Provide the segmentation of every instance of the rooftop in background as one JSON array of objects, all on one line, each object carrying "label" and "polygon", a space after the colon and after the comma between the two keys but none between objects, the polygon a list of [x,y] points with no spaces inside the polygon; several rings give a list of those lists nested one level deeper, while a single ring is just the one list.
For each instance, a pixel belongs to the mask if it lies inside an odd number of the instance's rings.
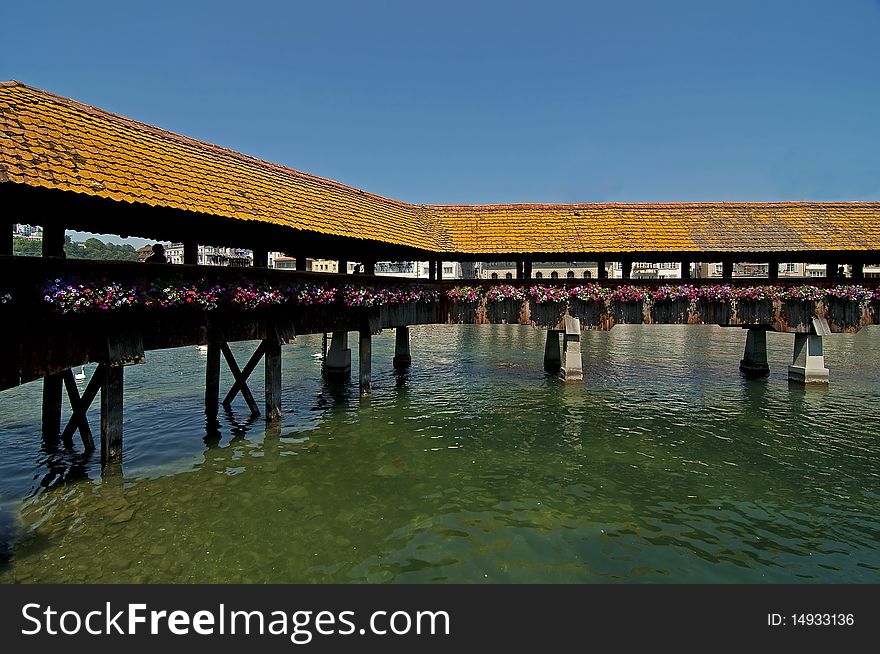
[{"label": "rooftop in background", "polygon": [[[0,82],[0,190],[10,184],[68,192],[120,202],[176,210],[175,220],[183,221],[198,215],[279,226],[306,233],[396,245],[444,255],[561,254],[779,252],[880,251],[880,203],[644,203],[469,205],[414,205],[390,199],[170,132],[14,82]],[[150,225],[130,224],[121,211],[117,233],[151,236]]]}]

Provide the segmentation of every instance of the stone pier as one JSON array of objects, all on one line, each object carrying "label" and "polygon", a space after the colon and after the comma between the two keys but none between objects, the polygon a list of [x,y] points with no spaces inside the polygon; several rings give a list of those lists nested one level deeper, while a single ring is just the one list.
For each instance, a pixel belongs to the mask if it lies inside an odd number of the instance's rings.
[{"label": "stone pier", "polygon": [[393,359],[393,368],[400,370],[410,367],[412,362],[410,342],[410,334],[409,327],[405,326],[396,327],[395,334],[395,351]]},{"label": "stone pier", "polygon": [[829,371],[824,365],[823,336],[816,334],[807,334],[795,333],[793,361],[788,370],[789,381],[803,384],[822,383],[827,384],[829,380]]},{"label": "stone pier", "polygon": [[824,358],[823,339],[831,333],[830,327],[825,317],[814,317],[812,321],[812,333],[795,333],[793,360],[788,373],[789,381],[806,384],[819,383],[827,384],[829,380],[829,370],[825,367]]},{"label": "stone pier", "polygon": [[544,370],[550,374],[557,374],[560,370],[562,362],[561,356],[560,337],[561,331],[552,329],[547,331],[547,336],[545,345],[544,362]]},{"label": "stone pier", "polygon": [[335,378],[344,377],[350,374],[351,370],[351,351],[348,347],[348,333],[344,331],[332,332],[332,339],[323,364],[323,372],[326,376]]},{"label": "stone pier", "polygon": [[740,362],[739,368],[745,377],[751,379],[757,379],[767,377],[770,372],[767,356],[766,335],[766,330],[758,328],[751,327],[747,329],[747,335],[743,358]]},{"label": "stone pier", "polygon": [[562,359],[559,375],[563,381],[568,382],[581,381],[583,378],[582,359],[580,345],[581,330],[579,319],[566,314],[564,317],[565,328],[563,336]]}]

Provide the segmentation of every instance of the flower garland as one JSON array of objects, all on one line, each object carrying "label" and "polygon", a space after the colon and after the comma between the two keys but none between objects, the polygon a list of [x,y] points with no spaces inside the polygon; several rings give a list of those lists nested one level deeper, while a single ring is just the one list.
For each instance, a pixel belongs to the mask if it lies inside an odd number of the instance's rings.
[{"label": "flower garland", "polygon": [[780,299],[787,301],[794,302],[798,301],[803,302],[813,302],[823,300],[828,294],[827,289],[825,289],[810,285],[804,285],[802,286],[788,287],[781,290]]},{"label": "flower garland", "polygon": [[494,302],[499,302],[507,300],[522,301],[526,298],[526,291],[522,288],[509,285],[498,285],[490,288],[486,294],[487,301]]},{"label": "flower garland", "polygon": [[[54,311],[64,314],[99,312],[138,307],[158,308],[189,307],[209,312],[223,306],[241,310],[253,310],[288,304],[304,306],[341,304],[346,307],[373,307],[437,303],[440,299],[439,291],[416,286],[375,287],[350,284],[341,288],[315,283],[303,282],[281,287],[262,281],[225,286],[203,280],[183,282],[172,281],[126,284],[104,279],[86,281],[70,277],[50,280],[41,287],[42,298]],[[511,285],[475,286],[457,286],[446,291],[446,297],[454,303],[471,304],[511,300],[519,302],[529,299],[537,304],[562,304],[570,301],[636,303],[645,301],[662,302],[676,301],[726,303],[734,301],[758,302],[763,301],[809,302],[828,301],[861,302],[880,299],[880,286],[871,289],[860,285],[840,285],[825,289],[811,285],[790,286],[768,285],[737,287],[726,285],[695,286],[691,284],[665,285],[653,288],[631,285],[604,287],[597,283],[589,283],[568,289],[564,286],[532,286],[527,289]],[[0,305],[11,302],[12,294],[0,292]]]},{"label": "flower garland", "polygon": [[587,302],[602,302],[611,296],[611,290],[595,283],[590,283],[585,285],[577,286],[569,290],[569,298]]},{"label": "flower garland", "polygon": [[860,285],[839,285],[827,290],[827,296],[840,300],[849,301],[856,301],[858,302],[870,299],[877,298],[880,287],[876,288],[872,291]]},{"label": "flower garland", "polygon": [[676,286],[668,285],[664,285],[650,292],[651,298],[655,301],[679,301],[683,300],[692,301],[699,299],[698,289],[692,285],[685,284]]},{"label": "flower garland", "polygon": [[643,301],[650,297],[649,291],[643,287],[628,285],[622,285],[611,291],[610,298],[611,300],[623,303],[635,303]]},{"label": "flower garland", "polygon": [[567,302],[569,296],[568,292],[565,287],[543,286],[533,286],[528,289],[529,296],[538,304],[555,303]]},{"label": "flower garland", "polygon": [[450,289],[446,292],[447,298],[456,303],[479,303],[482,299],[485,292],[482,287],[464,286],[458,286]]}]

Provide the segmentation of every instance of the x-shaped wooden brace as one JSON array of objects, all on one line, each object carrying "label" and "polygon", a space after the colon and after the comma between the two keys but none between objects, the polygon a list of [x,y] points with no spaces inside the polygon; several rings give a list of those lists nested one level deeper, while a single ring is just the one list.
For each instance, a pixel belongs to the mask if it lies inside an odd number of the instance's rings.
[{"label": "x-shaped wooden brace", "polygon": [[223,342],[219,345],[235,381],[232,387],[225,397],[222,404],[227,411],[231,409],[231,403],[240,391],[252,414],[253,415],[260,415],[260,410],[247,384],[247,380],[265,353],[266,345],[265,341],[261,341],[259,345],[243,369],[240,369],[227,343]]},{"label": "x-shaped wooden brace", "polygon": [[85,450],[90,451],[95,449],[94,439],[87,418],[87,411],[97,395],[105,374],[105,364],[100,364],[87,385],[84,393],[80,396],[72,370],[67,368],[62,374],[72,411],[72,414],[62,433],[62,438],[65,443],[69,443],[74,432],[79,430]]}]

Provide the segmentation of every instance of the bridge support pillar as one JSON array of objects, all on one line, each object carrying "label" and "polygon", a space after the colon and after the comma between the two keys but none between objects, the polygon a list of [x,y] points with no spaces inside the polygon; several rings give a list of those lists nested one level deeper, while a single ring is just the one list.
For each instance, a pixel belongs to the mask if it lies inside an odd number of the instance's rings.
[{"label": "bridge support pillar", "polygon": [[409,326],[401,326],[396,328],[395,333],[395,351],[393,359],[393,368],[400,370],[405,369],[411,366],[411,344]]},{"label": "bridge support pillar", "polygon": [[366,396],[371,394],[371,372],[372,334],[367,330],[361,330],[359,336],[359,387],[361,396]]},{"label": "bridge support pillar", "polygon": [[281,413],[282,374],[281,367],[282,340],[270,331],[265,340],[266,345],[264,357],[265,387],[265,397],[266,419],[271,422],[280,419]]},{"label": "bridge support pillar", "polygon": [[770,372],[767,356],[766,341],[766,330],[762,329],[748,328],[743,358],[740,362],[739,368],[745,377],[751,379],[755,379],[767,377]]},{"label": "bridge support pillar", "polygon": [[346,331],[332,332],[332,339],[324,361],[323,372],[327,377],[333,377],[337,378],[349,375],[351,370],[351,351],[348,347],[348,334]]},{"label": "bridge support pillar", "polygon": [[221,348],[219,343],[213,342],[208,343],[206,370],[205,399],[205,409],[206,417],[210,419],[216,419],[218,413],[219,405],[221,354]]},{"label": "bridge support pillar", "polygon": [[793,361],[788,370],[788,377],[790,382],[808,384],[829,382],[829,371],[824,365],[823,335],[814,334],[795,333]]},{"label": "bridge support pillar", "polygon": [[44,440],[48,443],[56,442],[61,433],[62,390],[63,386],[63,373],[45,375],[43,382],[42,407],[42,433]]},{"label": "bridge support pillar", "polygon": [[564,318],[565,324],[564,339],[562,351],[562,364],[559,371],[559,376],[563,381],[568,382],[581,381],[583,378],[583,369],[580,342],[581,331],[579,319],[566,315]]},{"label": "bridge support pillar", "polygon": [[561,330],[547,330],[547,336],[545,345],[544,360],[544,371],[550,374],[556,374],[560,371],[562,362],[561,355],[560,338]]},{"label": "bridge support pillar", "polygon": [[122,459],[123,437],[123,401],[124,369],[123,365],[101,365],[104,377],[101,381],[101,465],[121,463]]}]

